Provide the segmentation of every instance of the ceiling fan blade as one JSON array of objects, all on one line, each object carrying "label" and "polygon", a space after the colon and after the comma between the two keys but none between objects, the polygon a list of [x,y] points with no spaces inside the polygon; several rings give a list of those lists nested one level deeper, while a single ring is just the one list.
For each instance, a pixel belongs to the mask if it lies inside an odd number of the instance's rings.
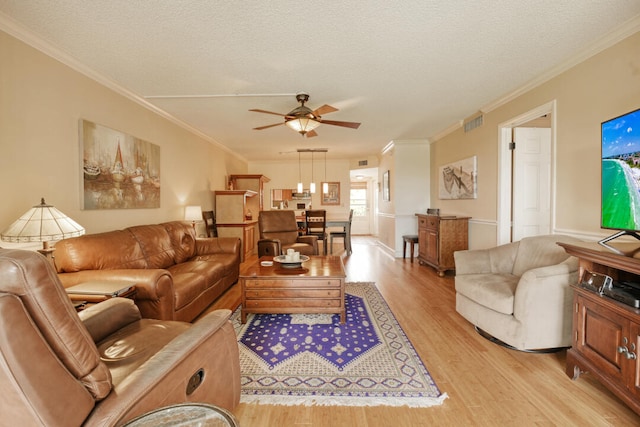
[{"label": "ceiling fan blade", "polygon": [[329,105],[325,104],[315,110],[313,110],[312,114],[316,116],[321,116],[329,113],[338,111],[338,109]]},{"label": "ceiling fan blade", "polygon": [[265,110],[257,109],[251,109],[248,111],[257,112],[271,114],[280,116],[285,117],[287,117],[287,115],[285,114],[278,113]]},{"label": "ceiling fan blade", "polygon": [[316,130],[312,130],[308,132],[306,132],[305,137],[309,138],[314,137],[319,135],[314,131]]},{"label": "ceiling fan blade", "polygon": [[346,127],[356,129],[358,129],[361,123],[354,122],[336,121],[320,119],[319,121],[324,124],[334,125],[337,126]]},{"label": "ceiling fan blade", "polygon": [[264,126],[253,128],[255,130],[261,130],[277,126],[282,125],[285,123],[283,122],[279,123]]}]

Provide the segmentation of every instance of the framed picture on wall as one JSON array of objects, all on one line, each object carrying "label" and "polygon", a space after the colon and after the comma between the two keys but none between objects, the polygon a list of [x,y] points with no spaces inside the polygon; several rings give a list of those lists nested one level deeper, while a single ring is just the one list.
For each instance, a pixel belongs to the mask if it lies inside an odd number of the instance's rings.
[{"label": "framed picture on wall", "polygon": [[153,208],[160,208],[160,147],[150,142],[145,141],[123,132],[85,120],[80,120],[81,190],[81,208],[87,210]]},{"label": "framed picture on wall", "polygon": [[340,205],[340,182],[322,182],[322,187],[324,190],[324,185],[327,184],[328,189],[327,193],[323,193],[321,200],[321,205]]},{"label": "framed picture on wall", "polygon": [[440,167],[439,194],[440,199],[477,199],[477,157],[473,156],[468,158],[451,163]]},{"label": "framed picture on wall", "polygon": [[383,196],[383,200],[388,201],[390,201],[390,172],[388,169],[383,175],[383,190],[382,188]]}]

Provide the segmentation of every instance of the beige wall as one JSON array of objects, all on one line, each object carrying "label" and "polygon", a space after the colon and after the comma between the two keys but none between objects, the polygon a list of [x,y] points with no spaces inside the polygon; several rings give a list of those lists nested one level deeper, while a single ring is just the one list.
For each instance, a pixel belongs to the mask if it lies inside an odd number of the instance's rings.
[{"label": "beige wall", "polygon": [[[257,164],[250,170],[246,162],[212,143],[0,31],[0,183],[4,202],[0,206],[0,229],[6,227],[42,197],[79,222],[91,233],[138,224],[151,223],[182,218],[184,205],[199,204],[205,209],[214,207],[211,190],[224,188],[227,176],[232,173],[264,173],[277,183],[277,173],[270,173]],[[610,235],[599,227],[600,125],[602,121],[640,107],[640,32],[579,64],[527,93],[485,114],[483,126],[466,134],[459,129],[432,143],[430,157],[431,205],[449,213],[473,216],[470,228],[471,247],[486,247],[495,244],[497,211],[498,126],[528,111],[555,100],[557,105],[555,166],[556,182],[554,231],[589,236]],[[131,134],[161,146],[161,207],[157,209],[86,211],[80,209],[80,171],[78,123],[82,118]],[[478,156],[478,200],[438,200],[438,166],[473,155]],[[393,201],[385,202],[379,197],[379,228],[381,241],[392,248],[396,237],[385,221],[393,221],[395,210]],[[391,170],[391,177],[395,176],[392,152],[380,158],[379,171]],[[338,166],[341,183],[348,181],[347,166]]]},{"label": "beige wall", "polygon": [[[447,212],[470,215],[473,219],[470,225],[470,247],[487,247],[496,244],[498,153],[498,126],[514,118],[545,104],[556,101],[555,175],[556,179],[554,232],[574,234],[584,238],[596,239],[612,233],[600,228],[600,122],[640,107],[640,32],[590,58],[536,88],[485,114],[483,126],[465,134],[461,128],[431,144],[431,204]],[[439,200],[437,192],[439,166],[473,155],[478,155],[478,198],[474,200]]]},{"label": "beige wall", "polygon": [[[378,238],[381,245],[391,251],[395,251],[396,232],[395,221],[395,208],[393,195],[392,194],[389,201],[384,200],[382,191],[383,185],[383,174],[388,170],[391,178],[395,176],[394,148],[392,148],[382,154],[378,170],[378,181],[380,184],[380,190],[378,194]],[[393,183],[389,191],[393,191]]]},{"label": "beige wall", "polygon": [[[296,154],[295,160],[249,162],[249,173],[262,174],[266,175],[270,180],[265,186],[264,210],[270,209],[271,203],[271,189],[291,189],[295,190],[301,174],[304,189],[308,190],[311,179],[311,162],[309,153],[302,153],[305,159],[300,161],[300,168]],[[314,209],[326,209],[328,217],[346,218],[349,212],[350,179],[349,160],[327,159],[326,164],[326,182],[340,182],[340,205],[321,205],[321,184],[325,179],[325,162],[323,153],[316,153],[314,160],[314,180],[316,184],[316,193],[311,196],[311,204]]]},{"label": "beige wall", "polygon": [[[3,202],[0,206],[0,229],[4,229],[32,206],[38,204],[42,197],[85,227],[89,234],[137,224],[153,223],[184,218],[184,205],[193,204],[211,210],[214,201],[211,190],[224,189],[227,174],[248,172],[246,162],[211,142],[160,116],[136,102],[117,93],[50,57],[24,44],[6,33],[0,32],[0,185]],[[156,209],[101,210],[85,211],[80,209],[80,184],[79,119],[85,119],[132,135],[160,146],[161,156],[161,207]]]},{"label": "beige wall", "polygon": [[378,179],[382,189],[385,171],[389,171],[390,201],[385,201],[381,190],[379,194],[378,224],[379,222],[378,237],[381,245],[397,257],[402,257],[402,235],[417,234],[417,218],[415,214],[420,212],[424,213],[430,205],[430,184],[429,169],[430,147],[426,139],[408,139],[406,140],[394,140],[386,147],[390,148],[381,156]]}]

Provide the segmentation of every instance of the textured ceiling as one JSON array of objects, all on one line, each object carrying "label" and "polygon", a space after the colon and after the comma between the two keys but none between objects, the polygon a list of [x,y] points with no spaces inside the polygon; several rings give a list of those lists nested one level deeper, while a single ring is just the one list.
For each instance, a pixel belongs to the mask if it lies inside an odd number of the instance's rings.
[{"label": "textured ceiling", "polygon": [[[499,98],[566,62],[640,14],[640,0],[549,0],[527,1],[503,0],[405,0],[398,2],[367,0],[302,2],[298,0],[245,1],[109,0],[0,0],[0,17],[21,26],[83,64],[140,97],[200,95],[217,95],[191,98],[146,98],[149,102],[249,160],[296,158],[296,148],[329,148],[328,158],[361,158],[379,153],[390,140],[430,138]],[[318,137],[306,139],[282,125],[257,132],[251,128],[279,122],[279,117],[247,111],[254,108],[286,113],[297,106],[294,93],[302,91],[310,93],[309,108],[329,104],[340,109],[324,119],[362,122],[359,130],[323,125],[317,129]]]}]

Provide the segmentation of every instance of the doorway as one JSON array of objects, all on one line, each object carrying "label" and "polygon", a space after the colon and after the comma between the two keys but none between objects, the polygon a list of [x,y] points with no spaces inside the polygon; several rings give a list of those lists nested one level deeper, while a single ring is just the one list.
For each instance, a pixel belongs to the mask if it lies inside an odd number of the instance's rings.
[{"label": "doorway", "polygon": [[376,215],[373,214],[377,211],[377,193],[375,189],[377,186],[377,168],[369,168],[367,169],[357,169],[350,172],[351,177],[349,197],[350,209],[354,210],[351,229],[352,235],[377,235]]},{"label": "doorway", "polygon": [[[519,240],[523,237],[541,234],[550,234],[554,227],[555,163],[554,159],[555,147],[555,101],[546,104],[499,125],[498,195],[497,238],[497,245]],[[536,125],[536,121],[545,121],[546,125]],[[515,141],[515,152],[511,149]]]}]

